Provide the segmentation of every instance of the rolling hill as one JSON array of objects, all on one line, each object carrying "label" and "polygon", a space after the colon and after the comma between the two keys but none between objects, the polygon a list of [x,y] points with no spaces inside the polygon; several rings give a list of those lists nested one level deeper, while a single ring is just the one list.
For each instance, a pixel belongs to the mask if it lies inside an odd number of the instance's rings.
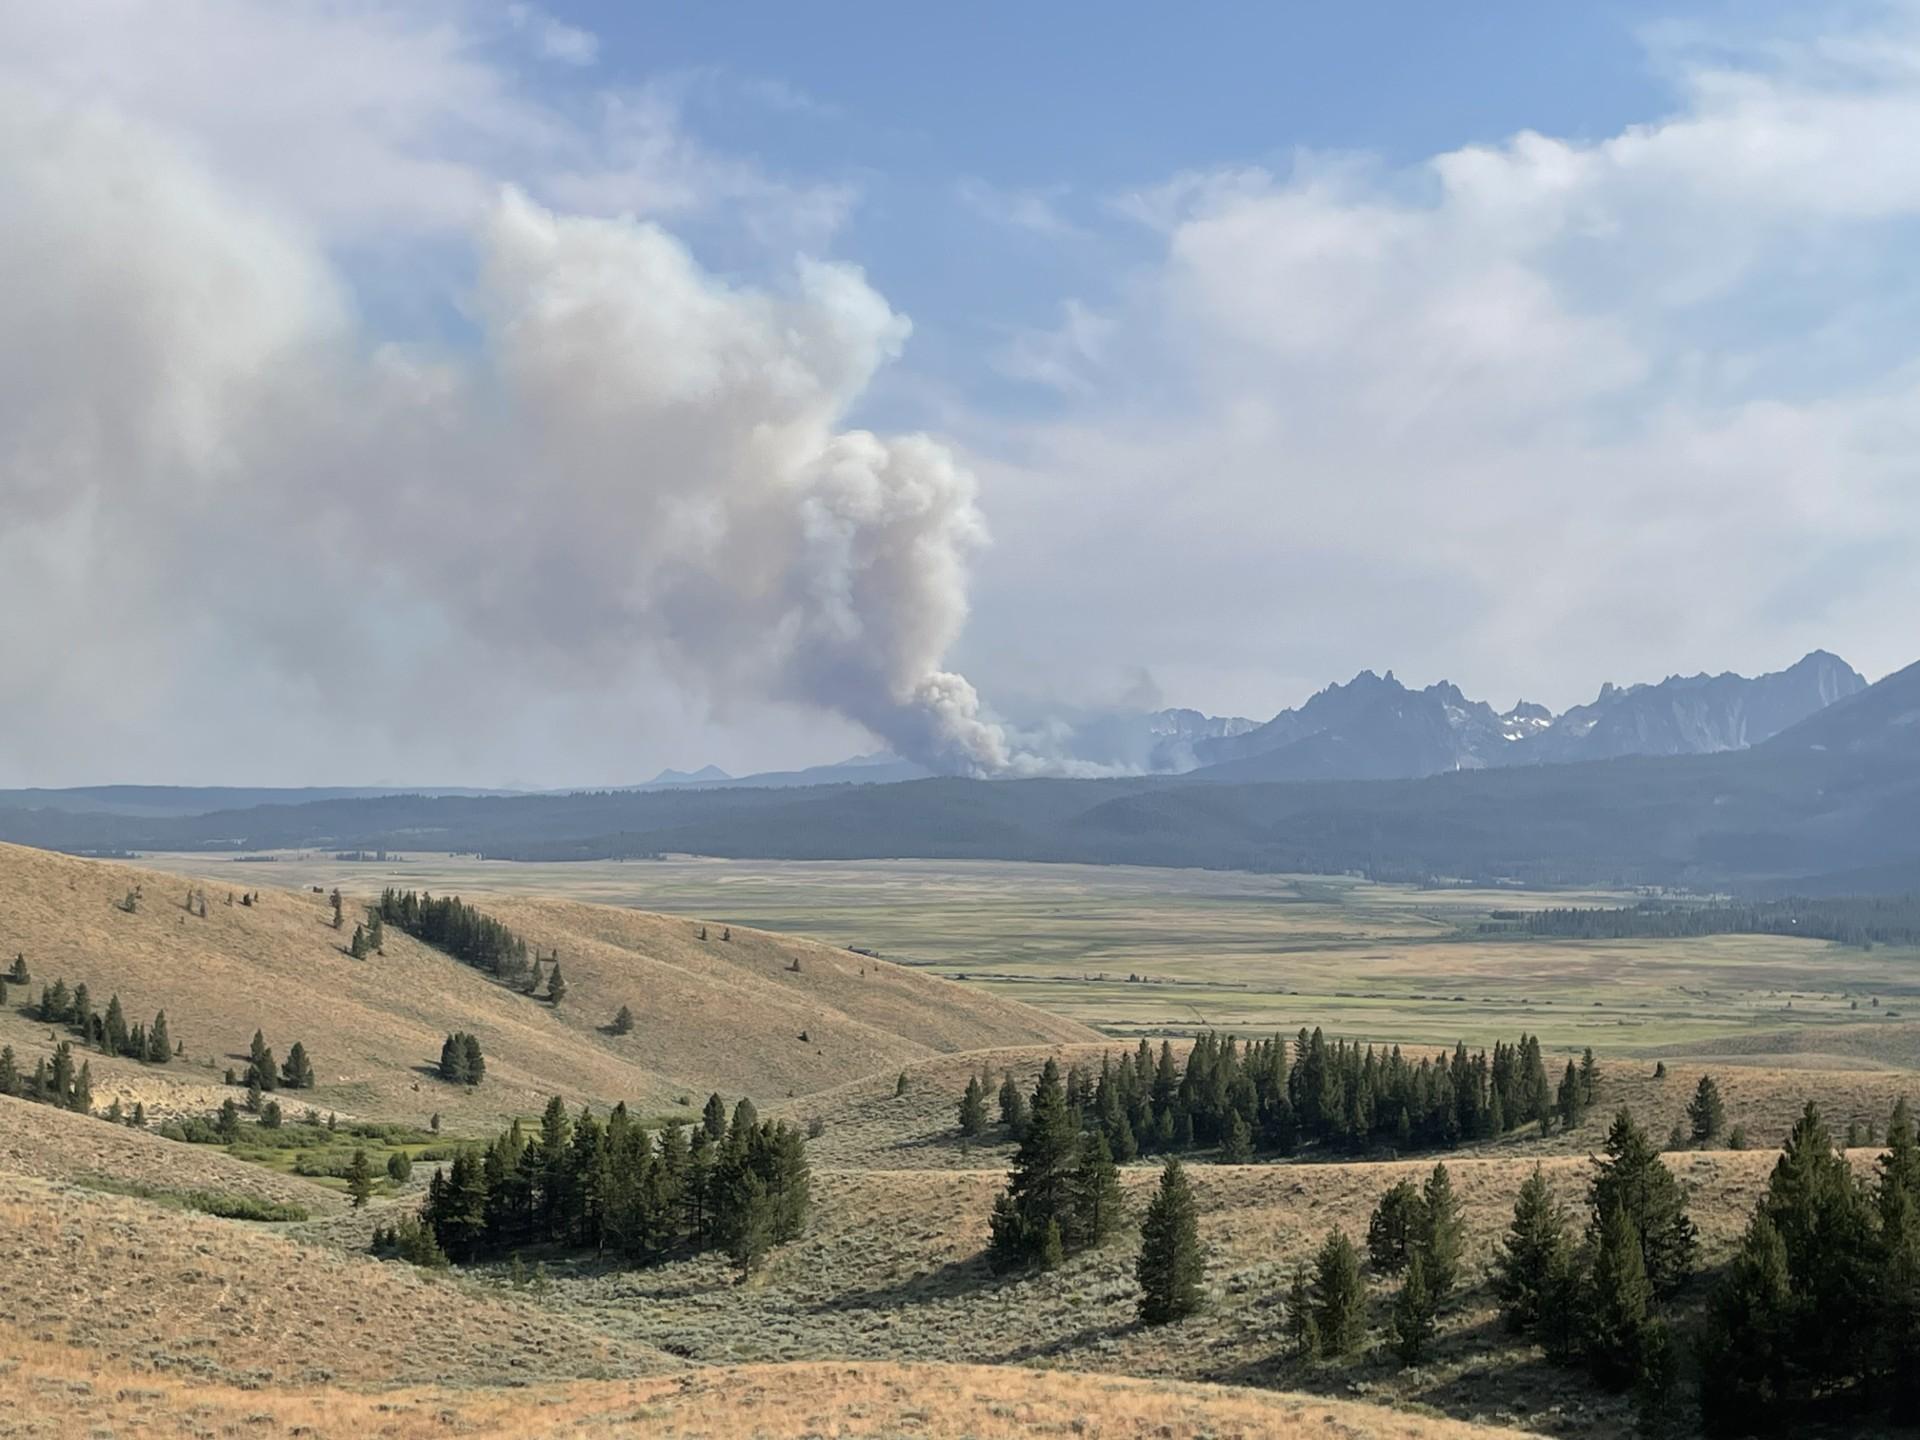
[{"label": "rolling hill", "polygon": [[[1089,1038],[1082,1026],[884,961],[781,936],[711,924],[702,942],[698,921],[554,901],[504,901],[489,910],[547,956],[558,950],[570,989],[560,1007],[522,995],[390,927],[384,955],[352,960],[324,895],[261,888],[256,904],[228,903],[227,882],[204,882],[206,916],[186,910],[189,881],[127,866],[0,845],[0,951],[26,956],[34,984],[12,988],[0,1032],[27,1070],[52,1047],[50,1028],[25,1016],[26,1003],[55,978],[87,985],[98,1009],[117,993],[130,1020],[146,1021],[163,1008],[186,1057],[162,1067],[93,1055],[96,1101],[144,1102],[156,1114],[214,1109],[232,1091],[221,1082],[228,1066],[242,1066],[256,1027],[281,1056],[298,1039],[312,1056],[319,1086],[297,1099],[353,1118],[420,1122],[439,1111],[458,1129],[480,1130],[505,1117],[536,1112],[549,1094],[668,1110],[713,1090],[767,1100],[824,1089],[947,1051]],[[459,1029],[482,1037],[489,1077],[477,1090],[443,1084],[430,1073],[444,1035]],[[607,1027],[622,1004],[636,1017],[632,1034],[614,1036]],[[132,914],[119,907],[135,889],[140,895]]]}]

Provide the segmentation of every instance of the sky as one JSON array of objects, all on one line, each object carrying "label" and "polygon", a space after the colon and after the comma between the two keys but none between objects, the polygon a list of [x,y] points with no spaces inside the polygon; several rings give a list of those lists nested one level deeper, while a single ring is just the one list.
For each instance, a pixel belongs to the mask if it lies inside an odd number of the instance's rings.
[{"label": "sky", "polygon": [[1364,668],[1562,708],[1616,684],[1707,670],[1768,671],[1824,646],[1875,678],[1920,658],[1916,229],[1920,229],[1920,8],[1913,5],[985,6],[100,0],[0,6],[0,655],[0,785],[111,783],[604,785],[714,762],[738,774],[888,748],[965,775],[1081,773],[1050,738],[1057,717],[1166,704],[1262,718]]}]

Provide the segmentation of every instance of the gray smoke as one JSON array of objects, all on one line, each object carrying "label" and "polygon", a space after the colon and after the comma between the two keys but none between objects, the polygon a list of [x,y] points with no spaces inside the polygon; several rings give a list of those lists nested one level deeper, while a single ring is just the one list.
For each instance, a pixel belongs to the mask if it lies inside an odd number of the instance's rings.
[{"label": "gray smoke", "polygon": [[[741,287],[707,274],[674,237],[652,223],[555,215],[508,188],[479,225],[474,346],[435,355],[376,345],[353,315],[354,299],[318,245],[237,197],[164,139],[114,115],[0,87],[0,185],[14,215],[0,231],[0,502],[8,519],[0,559],[10,562],[0,634],[28,682],[78,687],[69,639],[51,638],[26,599],[54,612],[67,586],[101,687],[139,705],[142,684],[166,684],[152,657],[161,613],[172,630],[246,648],[280,685],[334,694],[344,665],[420,680],[440,642],[578,692],[618,681],[641,655],[715,707],[794,701],[852,718],[901,754],[948,774],[991,775],[1047,769],[983,715],[974,687],[941,663],[966,621],[968,560],[986,540],[972,477],[945,446],[923,435],[883,436],[844,427],[847,414],[910,328],[852,267],[805,262],[778,292]],[[379,724],[383,706],[360,706],[358,720]]]}]

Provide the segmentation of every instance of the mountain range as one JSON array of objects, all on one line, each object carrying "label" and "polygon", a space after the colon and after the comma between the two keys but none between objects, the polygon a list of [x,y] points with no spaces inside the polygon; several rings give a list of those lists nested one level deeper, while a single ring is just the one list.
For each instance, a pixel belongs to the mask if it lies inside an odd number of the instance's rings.
[{"label": "mountain range", "polygon": [[1740,749],[1763,742],[1834,703],[1868,688],[1866,679],[1836,655],[1817,650],[1785,670],[1750,678],[1734,674],[1673,676],[1657,683],[1602,687],[1595,700],[1555,716],[1547,707],[1523,701],[1502,713],[1444,681],[1416,691],[1369,670],[1244,733],[1197,741],[1193,747],[1203,777],[1218,780],[1404,779],[1455,771],[1519,765],[1571,763],[1633,755],[1693,755]]}]

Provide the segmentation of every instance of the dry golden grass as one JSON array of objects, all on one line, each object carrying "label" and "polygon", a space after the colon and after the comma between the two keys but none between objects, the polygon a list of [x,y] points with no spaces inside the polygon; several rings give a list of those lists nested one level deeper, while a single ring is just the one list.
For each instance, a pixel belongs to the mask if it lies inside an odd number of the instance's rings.
[{"label": "dry golden grass", "polygon": [[1469,1440],[1513,1433],[1307,1396],[979,1366],[825,1363],[704,1370],[672,1378],[501,1391],[395,1390],[370,1395],[341,1389],[245,1390],[222,1384],[186,1383],[0,1327],[0,1403],[14,1419],[0,1422],[0,1433],[23,1437],[132,1433],[155,1437],[306,1437],[310,1440],[423,1440],[427,1437],[564,1437],[620,1434],[724,1440],[907,1436],[1008,1440],[1047,1435],[1089,1435],[1181,1440],[1331,1436],[1349,1440]]},{"label": "dry golden grass", "polygon": [[36,1341],[72,1345],[117,1362],[139,1361],[159,1371],[235,1384],[383,1384],[510,1381],[649,1372],[672,1368],[676,1363],[634,1340],[609,1336],[539,1306],[531,1298],[301,1242],[277,1229],[184,1213],[146,1202],[0,1175],[0,1313],[25,1324]]},{"label": "dry golden grass", "polygon": [[[1068,1021],[923,974],[812,943],[736,929],[732,942],[699,941],[694,921],[574,904],[514,901],[491,907],[545,953],[558,947],[571,990],[559,1008],[522,996],[390,928],[384,955],[357,962],[343,952],[349,933],[331,929],[325,896],[263,888],[257,906],[226,905],[227,889],[269,877],[246,874],[203,883],[210,903],[205,919],[188,913],[186,879],[0,844],[0,953],[25,952],[37,988],[57,977],[87,983],[99,1006],[117,991],[130,1019],[147,1020],[162,1007],[188,1058],[160,1068],[95,1057],[96,1102],[144,1100],[155,1117],[183,1109],[205,1113],[227,1094],[218,1083],[259,1027],[281,1056],[295,1039],[306,1043],[319,1084],[297,1100],[353,1118],[423,1122],[440,1111],[455,1132],[489,1129],[507,1115],[536,1113],[549,1094],[663,1109],[712,1089],[767,1100],[830,1087],[948,1049],[1086,1039],[1091,1033]],[[473,1091],[443,1085],[428,1074],[446,1032],[477,1032],[488,1057],[488,1081]],[[0,1020],[0,1043],[13,1044],[25,1069],[52,1048],[48,1030],[18,1013],[29,998],[16,987]],[[635,1031],[617,1038],[604,1030],[622,1003],[635,1012]],[[116,905],[137,884],[144,894],[135,914]]]}]

